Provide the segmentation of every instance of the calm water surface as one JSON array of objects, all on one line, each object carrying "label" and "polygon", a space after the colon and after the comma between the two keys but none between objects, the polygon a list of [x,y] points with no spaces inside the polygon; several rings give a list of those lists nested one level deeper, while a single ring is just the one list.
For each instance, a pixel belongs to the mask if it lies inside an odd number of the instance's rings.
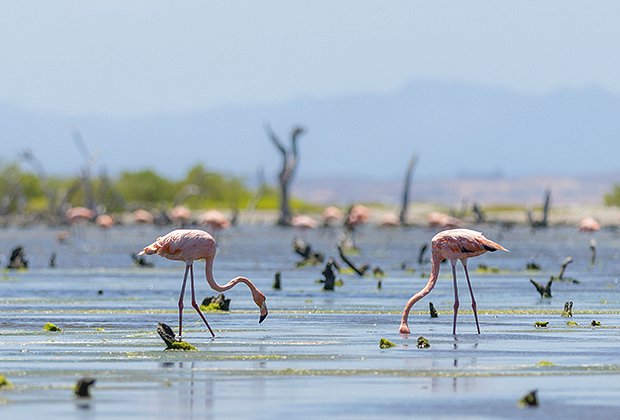
[{"label": "calm water surface", "polygon": [[[333,292],[322,292],[320,266],[297,268],[290,242],[299,234],[326,256],[337,256],[338,231],[301,232],[267,226],[240,226],[221,233],[214,274],[221,284],[240,274],[251,278],[268,296],[270,316],[259,326],[257,309],[242,284],[225,294],[232,299],[231,312],[206,314],[218,337],[212,339],[186,298],[184,339],[199,348],[198,352],[167,352],[155,329],[158,321],[177,327],[177,303],[184,264],[150,256],[155,268],[136,267],[129,256],[171,229],[151,227],[118,227],[108,231],[82,226],[64,245],[55,241],[59,228],[5,228],[0,231],[0,250],[3,267],[13,245],[24,244],[31,268],[26,271],[3,271],[0,277],[0,372],[13,382],[14,389],[0,391],[1,418],[130,418],[292,418],[456,417],[461,418],[617,418],[620,414],[620,235],[612,230],[595,233],[598,261],[591,265],[590,235],[577,232],[573,226],[534,231],[522,227],[504,230],[492,225],[477,228],[510,249],[511,253],[488,253],[469,262],[479,310],[482,335],[476,334],[464,275],[459,267],[461,306],[456,338],[451,334],[453,294],[449,265],[443,266],[437,288],[411,311],[411,337],[398,335],[400,312],[406,300],[426,283],[429,264],[417,265],[418,250],[436,231],[422,228],[398,229],[363,228],[356,237],[361,253],[350,256],[356,263],[382,267],[386,274],[380,290],[372,275],[361,278],[343,271],[339,276],[345,283]],[[532,278],[544,284],[568,255],[575,259],[564,274],[579,281],[553,283],[552,299],[542,299],[528,280]],[[71,391],[75,381],[85,375],[98,379],[90,400],[75,400]],[[540,407],[521,410],[516,402],[531,389],[538,389]],[[204,282],[203,262],[196,263],[198,299],[215,294]],[[561,314],[565,301],[574,301],[574,327]],[[271,290],[275,271],[282,271],[282,291]],[[417,349],[416,340],[421,334],[431,342],[430,349]],[[62,327],[61,333],[44,332],[42,328],[47,321]],[[496,273],[475,272],[480,263],[501,270]],[[389,349],[378,348],[382,336],[398,345]],[[542,272],[525,271],[528,260],[540,264]],[[427,313],[430,300],[440,315],[432,320]],[[56,253],[57,267],[48,267],[50,254]],[[536,321],[549,321],[548,328],[535,328]],[[591,320],[600,321],[601,327],[590,327]]]}]

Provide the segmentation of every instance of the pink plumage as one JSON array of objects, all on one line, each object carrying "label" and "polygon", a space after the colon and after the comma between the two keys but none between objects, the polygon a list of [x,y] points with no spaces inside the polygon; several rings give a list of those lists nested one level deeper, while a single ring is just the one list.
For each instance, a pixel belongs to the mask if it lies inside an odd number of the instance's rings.
[{"label": "pink plumage", "polygon": [[195,229],[177,229],[159,238],[154,242],[143,249],[138,255],[149,255],[156,254],[171,260],[185,261],[186,268],[178,304],[179,310],[179,337],[182,337],[182,326],[183,300],[188,272],[190,273],[191,282],[192,306],[197,312],[213,336],[213,332],[195,299],[195,294],[193,268],[193,261],[205,259],[205,275],[208,285],[216,291],[223,292],[228,290],[240,283],[246,284],[250,290],[254,302],[260,309],[259,324],[268,316],[265,295],[248,279],[244,277],[237,277],[222,286],[216,282],[213,275],[213,264],[216,252],[216,243],[214,238],[206,231]]},{"label": "pink plumage", "polygon": [[409,299],[403,310],[399,332],[405,334],[409,334],[408,317],[411,309],[415,303],[427,295],[434,287],[438,278],[441,262],[449,259],[452,268],[455,297],[453,323],[453,334],[456,334],[456,322],[459,305],[458,290],[456,280],[456,261],[461,261],[465,272],[472,302],[472,307],[474,314],[478,333],[480,333],[476,304],[467,268],[467,259],[489,252],[500,250],[510,252],[505,248],[497,243],[486,238],[482,233],[467,229],[451,229],[440,232],[433,237],[431,242],[432,248],[431,273],[427,285]]}]

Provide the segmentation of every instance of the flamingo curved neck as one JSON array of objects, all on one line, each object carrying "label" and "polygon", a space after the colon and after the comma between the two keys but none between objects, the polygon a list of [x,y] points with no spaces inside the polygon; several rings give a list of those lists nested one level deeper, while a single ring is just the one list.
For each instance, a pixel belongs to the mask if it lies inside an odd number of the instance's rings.
[{"label": "flamingo curved neck", "polygon": [[216,291],[221,293],[229,290],[239,283],[243,283],[247,285],[250,290],[254,293],[255,288],[251,281],[244,277],[238,277],[234,278],[227,283],[223,285],[218,284],[215,279],[213,275],[213,258],[205,258],[205,273],[207,282],[212,289]]},{"label": "flamingo curved neck", "polygon": [[440,266],[442,260],[441,256],[433,255],[431,261],[431,272],[427,283],[424,288],[423,288],[409,299],[403,311],[402,318],[402,323],[406,324],[410,311],[415,303],[417,302],[427,295],[434,287],[436,283],[439,276]]}]

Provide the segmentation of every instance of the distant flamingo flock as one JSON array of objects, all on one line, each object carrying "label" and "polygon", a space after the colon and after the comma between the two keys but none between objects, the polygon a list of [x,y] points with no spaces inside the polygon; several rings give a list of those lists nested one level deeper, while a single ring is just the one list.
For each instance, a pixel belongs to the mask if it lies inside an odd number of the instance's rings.
[{"label": "distant flamingo flock", "polygon": [[[456,265],[459,260],[464,270],[470,297],[477,333],[481,334],[476,302],[467,265],[468,259],[488,252],[509,251],[498,243],[486,238],[482,233],[473,230],[460,228],[463,223],[460,219],[444,213],[430,212],[427,216],[427,222],[430,227],[442,230],[431,239],[431,271],[427,284],[407,301],[402,312],[399,330],[400,334],[410,334],[411,330],[408,323],[410,311],[417,302],[429,294],[435,286],[438,279],[441,261],[447,260],[451,263],[454,294],[452,333],[456,334],[457,317],[460,303],[457,284]],[[216,241],[210,233],[199,229],[176,229],[154,241],[140,252],[138,256],[156,254],[168,259],[182,261],[186,265],[178,303],[179,334],[177,338],[181,339],[183,330],[183,299],[189,274],[191,295],[191,303],[213,337],[214,333],[196,301],[196,293],[193,268],[194,260],[205,260],[205,276],[207,284],[215,291],[224,292],[241,283],[247,286],[254,302],[260,310],[259,324],[264,321],[268,314],[265,295],[248,278],[239,276],[222,285],[216,282],[213,275],[213,267],[216,251]],[[321,214],[322,223],[309,215],[297,214],[291,220],[291,226],[301,230],[315,229],[321,226],[328,227],[341,222],[352,229],[369,222],[371,213],[367,207],[360,205],[350,207],[346,215],[337,207],[327,207]],[[203,224],[212,234],[231,227],[231,221],[218,210],[211,209],[194,218],[190,210],[182,206],[175,206],[166,215],[172,223],[182,226],[190,223]],[[104,229],[108,229],[115,225],[115,220],[109,214],[96,214],[93,210],[82,207],[75,207],[67,210],[66,217],[69,224],[83,224],[92,222]],[[591,216],[582,218],[576,226],[580,232],[598,232],[601,228],[600,222]],[[137,209],[131,215],[134,224],[153,224],[156,216],[144,209]],[[391,227],[400,225],[395,214],[385,213],[378,220],[377,226]],[[59,242],[66,240],[66,236],[61,239],[59,235]]]}]

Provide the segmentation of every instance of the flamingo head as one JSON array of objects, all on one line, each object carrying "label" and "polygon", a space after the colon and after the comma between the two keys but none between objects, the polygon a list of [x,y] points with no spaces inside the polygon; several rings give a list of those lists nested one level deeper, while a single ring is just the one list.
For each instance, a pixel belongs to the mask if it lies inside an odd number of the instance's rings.
[{"label": "flamingo head", "polygon": [[265,295],[261,292],[257,290],[257,292],[253,295],[253,299],[255,303],[260,309],[260,314],[259,323],[262,323],[268,315],[268,310],[266,304],[266,299]]}]

